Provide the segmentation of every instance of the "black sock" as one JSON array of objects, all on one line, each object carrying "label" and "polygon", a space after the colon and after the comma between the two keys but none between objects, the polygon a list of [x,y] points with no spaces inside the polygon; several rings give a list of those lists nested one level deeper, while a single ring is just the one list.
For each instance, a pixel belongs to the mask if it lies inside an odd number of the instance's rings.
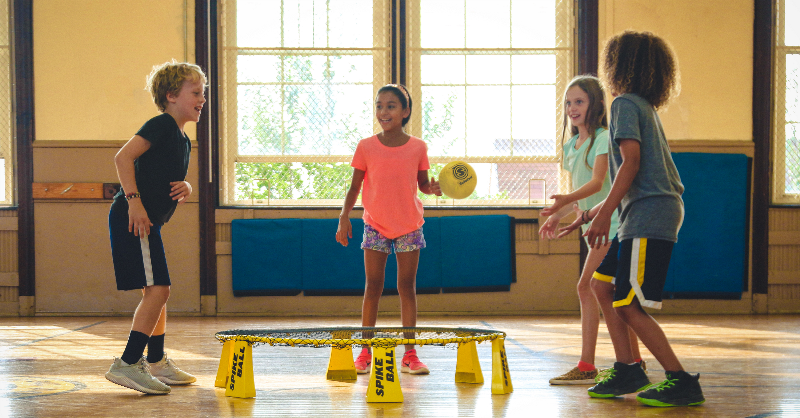
[{"label": "black sock", "polygon": [[149,338],[146,334],[136,331],[131,331],[129,337],[126,347],[121,358],[126,363],[130,365],[131,364],[137,363],[144,353],[144,350],[148,343]]},{"label": "black sock", "polygon": [[147,357],[147,363],[155,363],[163,359],[164,353],[164,348],[165,334],[160,335],[155,335],[151,336],[147,344],[147,348],[148,352]]}]

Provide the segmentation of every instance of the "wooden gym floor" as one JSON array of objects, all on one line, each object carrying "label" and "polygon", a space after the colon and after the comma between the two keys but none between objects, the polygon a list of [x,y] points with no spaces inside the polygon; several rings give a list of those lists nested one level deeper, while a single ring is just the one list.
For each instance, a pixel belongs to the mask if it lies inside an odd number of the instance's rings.
[{"label": "wooden gym floor", "polygon": [[[171,317],[168,322],[167,351],[180,367],[198,376],[197,384],[176,388],[167,396],[148,396],[110,383],[103,378],[114,357],[122,354],[130,324],[130,317],[60,317],[0,318],[0,417],[401,417],[649,417],[800,417],[800,316],[657,316],[686,370],[702,375],[700,380],[707,400],[703,406],[687,408],[653,408],[639,404],[632,395],[610,400],[590,399],[586,393],[587,386],[549,386],[548,379],[569,370],[577,362],[580,350],[579,317],[421,317],[420,325],[496,329],[507,332],[506,347],[514,392],[507,395],[491,395],[491,343],[477,344],[485,382],[481,385],[454,383],[456,349],[428,346],[419,349],[420,357],[432,369],[429,376],[400,376],[405,402],[396,404],[365,403],[368,375],[361,375],[353,384],[325,380],[329,349],[256,346],[254,352],[256,399],[227,398],[223,389],[213,387],[222,347],[213,337],[216,331],[247,328],[270,329],[309,327],[356,326],[357,318],[305,318],[219,317],[215,318]],[[607,367],[613,363],[613,351],[602,323],[597,355],[598,366]],[[655,382],[663,380],[663,368],[644,350],[650,378]],[[379,326],[397,326],[398,318],[380,317]]]}]

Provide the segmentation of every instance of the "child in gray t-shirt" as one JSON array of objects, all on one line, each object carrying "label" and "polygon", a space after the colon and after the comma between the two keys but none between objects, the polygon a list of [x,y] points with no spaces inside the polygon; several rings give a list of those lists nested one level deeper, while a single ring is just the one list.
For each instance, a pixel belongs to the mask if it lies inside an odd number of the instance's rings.
[{"label": "child in gray t-shirt", "polygon": [[[599,247],[609,240],[609,226],[612,212],[619,210],[619,229],[607,255],[595,273],[592,287],[599,299],[614,287],[613,312],[603,312],[615,350],[616,362],[605,378],[587,391],[591,397],[606,398],[642,391],[636,399],[650,406],[685,406],[702,404],[705,400],[699,382],[699,375],[691,375],[685,372],[660,326],[642,307],[659,308],[672,250],[682,223],[684,210],[681,195],[684,189],[670,152],[657,111],[678,92],[678,68],[670,47],[660,38],[648,32],[627,32],[610,38],[604,52],[604,81],[614,98],[610,113],[609,168],[613,184],[607,198],[593,208],[583,212],[573,224],[563,229],[563,236],[589,220],[593,223],[585,234],[591,247]],[[666,380],[653,387],[639,363],[634,362],[628,338],[628,327],[633,330],[666,371]],[[615,282],[599,280],[612,275]]]}]

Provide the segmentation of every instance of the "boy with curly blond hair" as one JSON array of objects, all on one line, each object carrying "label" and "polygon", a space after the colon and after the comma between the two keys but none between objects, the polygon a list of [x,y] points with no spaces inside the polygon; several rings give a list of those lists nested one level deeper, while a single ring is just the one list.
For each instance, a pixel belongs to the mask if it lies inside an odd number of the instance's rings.
[{"label": "boy with curly blond hair", "polygon": [[[183,126],[188,122],[198,122],[205,100],[206,76],[197,65],[172,61],[156,66],[147,78],[147,86],[161,114],[147,121],[131,139],[116,154],[115,163],[121,187],[111,206],[109,220],[112,255],[118,290],[142,289],[143,297],[136,310],[125,350],[120,358],[116,358],[105,376],[111,382],[148,394],[166,394],[170,392],[170,385],[188,384],[196,381],[195,377],[179,369],[164,351],[167,312],[166,305],[170,292],[170,281],[161,234],[161,226],[170,220],[178,204],[185,203],[193,189],[185,179],[188,169],[191,144]],[[142,356],[146,347],[148,351],[146,359]]]}]

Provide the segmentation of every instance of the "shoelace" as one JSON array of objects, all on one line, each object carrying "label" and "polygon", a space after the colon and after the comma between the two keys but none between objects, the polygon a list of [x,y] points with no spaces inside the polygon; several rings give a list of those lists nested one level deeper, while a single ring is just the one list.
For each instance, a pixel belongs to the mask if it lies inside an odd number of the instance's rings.
[{"label": "shoelace", "polygon": [[413,362],[420,362],[420,361],[417,355],[413,354],[405,356],[404,357],[403,363],[411,365],[410,364]]},{"label": "shoelace", "polygon": [[595,378],[595,382],[597,383],[601,383],[609,379],[613,378],[614,375],[616,371],[614,368],[608,368],[610,369],[606,369],[600,370]]},{"label": "shoelace", "polygon": [[658,393],[666,389],[673,387],[678,379],[666,379],[657,385],[653,387],[651,387],[651,389],[655,389]]},{"label": "shoelace", "polygon": [[170,358],[167,358],[165,364],[166,362],[167,369],[170,369],[174,371],[175,373],[180,372],[182,371],[174,364]]},{"label": "shoelace", "polygon": [[151,373],[150,370],[148,363],[145,362],[147,361],[141,361],[138,365],[136,364],[133,365],[137,367],[136,368],[149,374]]}]

